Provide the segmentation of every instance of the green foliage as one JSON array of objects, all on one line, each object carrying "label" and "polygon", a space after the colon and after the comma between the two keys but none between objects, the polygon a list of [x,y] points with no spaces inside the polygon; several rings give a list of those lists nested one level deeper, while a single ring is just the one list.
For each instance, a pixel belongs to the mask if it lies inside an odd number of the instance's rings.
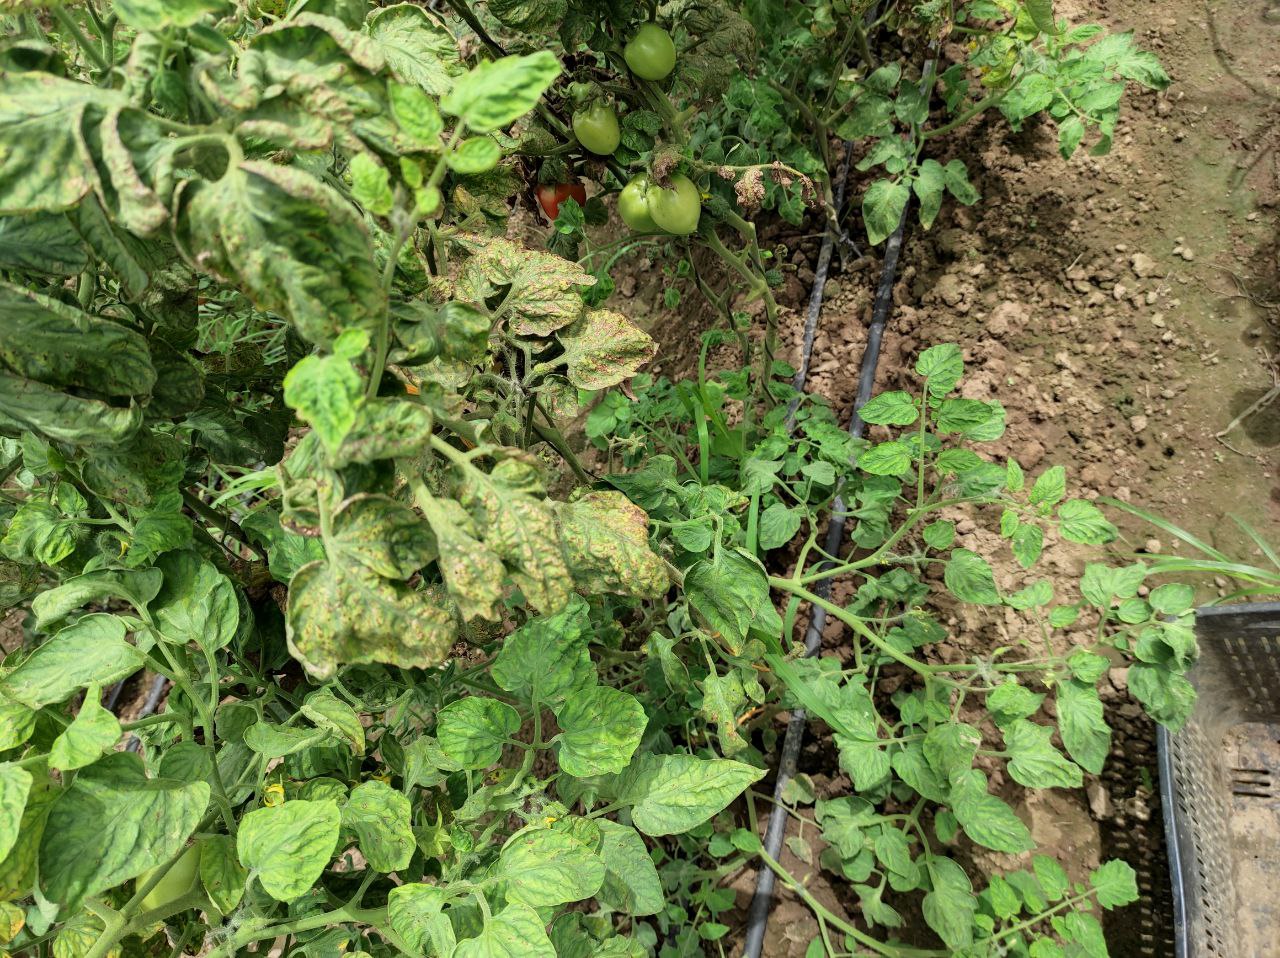
[{"label": "green foliage", "polygon": [[[960,349],[943,343],[920,354],[918,388],[879,395],[862,410],[875,440],[853,440],[822,400],[795,392],[777,354],[779,264],[746,217],[765,207],[793,222],[829,191],[827,133],[869,139],[861,168],[885,167],[862,203],[873,240],[889,235],[913,194],[927,227],[944,200],[978,201],[962,164],[922,157],[935,126],[918,78],[896,61],[852,71],[829,5],[689,0],[661,9],[677,62],[660,84],[617,73],[637,12],[621,4],[507,1],[446,18],[419,4],[116,0],[108,4],[9,5],[0,82],[0,464],[4,607],[29,606],[23,643],[0,662],[0,917],[8,951],[76,958],[195,951],[231,958],[283,944],[290,954],[677,958],[726,939],[736,898],[719,880],[762,857],[745,809],[770,760],[778,711],[800,704],[828,724],[852,793],[825,799],[794,785],[795,855],[851,883],[867,927],[888,931],[905,923],[885,893],[913,893],[943,947],[976,955],[1074,944],[1097,954],[1091,904],[1119,908],[1136,895],[1125,865],[1108,862],[1076,889],[1048,858],[979,887],[945,846],[960,839],[1010,854],[1030,850],[1033,838],[987,777],[994,764],[1025,788],[1074,787],[1103,764],[1111,741],[1096,688],[1112,655],[1131,656],[1130,688],[1156,718],[1176,728],[1192,706],[1193,592],[1175,583],[1142,590],[1154,567],[1089,563],[1078,586],[1030,577],[1051,537],[1097,548],[1117,534],[1096,503],[1070,498],[1064,469],[1028,477],[969,448],[1003,434],[1004,407],[954,396],[964,371]],[[1015,126],[1046,110],[1068,142],[1096,129],[1106,144],[1124,82],[1162,86],[1160,67],[1128,38],[1066,27],[1039,1],[960,6],[975,48],[941,77],[951,118],[998,106]],[[568,182],[573,104],[609,100],[621,115],[619,149],[587,167],[605,193],[642,174],[657,196],[680,193],[680,217],[655,212],[653,233],[601,248],[588,235],[607,215],[598,195],[563,203],[546,250],[526,247],[507,224],[524,182]],[[606,302],[616,259],[640,245],[660,255],[670,308],[695,284],[725,315],[703,340],[696,375],[677,382],[643,375],[655,341]],[[943,609],[956,602],[1010,609],[1045,637],[966,662],[939,661]],[[852,664],[796,657],[791,627],[818,581],[851,576],[852,599],[827,611],[852,631]],[[990,515],[1028,581],[1009,585],[958,533],[952,509]],[[164,676],[169,690],[157,714],[123,725],[102,703],[104,688],[142,672]],[[596,481],[559,427],[589,397],[585,431],[609,473]],[[853,551],[819,559],[818,540],[835,509],[843,510]],[[709,349],[736,341],[746,368],[708,373]],[[690,244],[716,257],[741,284],[719,292]],[[923,3],[894,24],[942,31],[940,7]],[[961,701],[986,710],[992,726],[958,722]],[[765,316],[760,349],[744,308],[755,301]],[[891,696],[877,686],[886,669],[903,677]]]}]

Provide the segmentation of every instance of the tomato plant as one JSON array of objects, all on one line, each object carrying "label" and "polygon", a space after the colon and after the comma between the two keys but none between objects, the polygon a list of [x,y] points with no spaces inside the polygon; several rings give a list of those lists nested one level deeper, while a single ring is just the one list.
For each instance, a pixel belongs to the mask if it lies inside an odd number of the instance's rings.
[{"label": "tomato plant", "polygon": [[[957,838],[1003,853],[1030,851],[1031,836],[986,778],[997,767],[1025,787],[1074,787],[1101,768],[1110,740],[1096,688],[1111,656],[1130,658],[1129,686],[1153,716],[1175,728],[1191,707],[1192,593],[1137,563],[1090,562],[1078,583],[1031,578],[1002,590],[987,558],[957,543],[953,509],[989,518],[1023,570],[1036,566],[1046,534],[1100,548],[1117,532],[1095,503],[1068,496],[1065,470],[1050,466],[1033,479],[970,448],[1003,432],[1002,406],[960,397],[961,351],[944,343],[919,355],[916,390],[884,393],[861,410],[881,438],[854,442],[819,399],[791,392],[776,354],[779,270],[750,218],[767,202],[823,205],[830,186],[818,133],[867,136],[886,175],[868,194],[873,239],[907,190],[931,222],[944,192],[974,201],[964,170],[923,156],[923,143],[989,107],[1016,123],[1046,109],[1069,145],[1088,127],[1110,136],[1117,84],[1161,80],[1131,41],[1061,28],[1042,4],[962,3],[951,22],[889,6],[885,23],[907,33],[965,23],[974,56],[939,74],[950,118],[934,123],[896,60],[858,73],[820,41],[833,14],[825,5],[690,3],[673,12],[670,32],[617,5],[488,3],[484,20],[460,0],[446,18],[417,3],[118,2],[8,6],[0,76],[0,597],[25,614],[23,641],[0,661],[0,941],[12,954],[80,958],[143,954],[303,954],[673,958],[724,938],[734,898],[719,881],[747,866],[769,868],[803,891],[750,831],[780,712],[801,704],[829,722],[851,795],[791,795],[794,816],[829,846],[819,863],[859,898],[859,926],[824,911],[813,954],[828,955],[832,929],[879,955],[903,955],[885,888],[912,896],[937,943],[911,955],[1003,954],[1097,941],[1094,913],[1137,896],[1128,866],[1108,862],[1073,889],[1050,858],[976,887],[949,845]],[[694,375],[673,381],[644,377],[656,343],[605,297],[599,253],[654,249],[669,277],[697,284],[717,308]],[[940,662],[943,601],[1022,614],[1046,642],[1004,650],[991,661]],[[790,641],[800,603],[821,605],[851,632],[850,662],[801,660]],[[603,217],[572,170],[594,178],[636,236],[564,257]],[[120,721],[105,689],[157,675],[167,692],[157,713]],[[619,113],[590,129],[570,115],[574,83],[606,90]],[[532,168],[553,249],[519,239]],[[768,66],[788,86],[763,123],[743,106]],[[818,534],[837,508],[850,518],[855,549],[822,556]],[[585,432],[610,467],[597,476],[564,430],[589,397]],[[759,153],[804,130],[797,102],[821,106],[803,151],[784,159]],[[743,369],[710,370],[707,351],[724,338],[738,342]],[[837,575],[858,583],[844,607],[814,590]],[[857,21],[846,48],[869,53],[873,25]],[[958,721],[964,701],[984,710],[990,729]],[[903,679],[892,697],[875,694],[886,672]],[[804,50],[816,69],[801,72],[785,51]],[[729,276],[709,276],[694,245]]]}]

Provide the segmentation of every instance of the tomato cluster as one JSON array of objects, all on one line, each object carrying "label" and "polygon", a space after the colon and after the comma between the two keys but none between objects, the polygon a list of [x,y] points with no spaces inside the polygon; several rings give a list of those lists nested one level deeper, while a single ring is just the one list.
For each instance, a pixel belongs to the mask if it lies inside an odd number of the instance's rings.
[{"label": "tomato cluster", "polygon": [[[640,233],[692,234],[698,229],[701,212],[701,195],[697,187],[687,176],[677,173],[670,176],[665,186],[655,183],[646,172],[631,178],[618,196],[619,216],[628,227]],[[570,121],[574,137],[584,152],[598,158],[613,156],[621,142],[621,128],[617,111],[609,100],[585,84],[578,84],[574,96],[578,103]],[[629,70],[642,81],[655,82],[667,78],[676,67],[677,53],[671,35],[656,23],[646,22],[636,30],[624,47],[623,56]],[[586,203],[585,187],[577,181],[537,186],[536,197],[544,213],[552,220],[556,219],[564,199],[573,198],[580,206]]]}]

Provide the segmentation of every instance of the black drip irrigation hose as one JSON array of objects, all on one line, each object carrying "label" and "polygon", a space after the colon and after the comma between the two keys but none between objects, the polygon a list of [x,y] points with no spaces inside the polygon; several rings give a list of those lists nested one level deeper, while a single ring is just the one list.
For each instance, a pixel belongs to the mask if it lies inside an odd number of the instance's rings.
[{"label": "black drip irrigation hose", "polygon": [[[157,675],[153,680],[141,709],[133,720],[149,717],[157,708],[165,690],[168,681],[164,675]],[[117,707],[121,693],[125,685],[130,680],[126,679],[117,683],[109,690],[105,707],[114,713]],[[126,751],[137,752],[141,749],[141,740],[135,734],[130,734],[125,745]]]},{"label": "black drip irrigation hose", "polygon": [[[849,431],[854,438],[861,438],[866,426],[858,412],[871,398],[883,335],[892,301],[892,292],[910,205],[909,201],[902,213],[896,229],[887,242],[872,317],[860,365],[859,387],[850,419]],[[782,800],[783,790],[796,773],[807,717],[804,708],[791,711],[780,757],[774,789],[774,798],[764,839],[764,851],[774,860],[778,859],[786,828],[787,812]],[[760,958],[777,875],[766,867],[760,872],[748,913],[743,958]],[[815,323],[820,308],[834,233],[828,229],[820,256],[806,329],[806,349],[811,348],[813,338],[808,323]],[[836,556],[841,548],[844,529],[844,502],[838,496],[833,504],[824,544],[826,555]],[[826,609],[813,605],[805,639],[805,657],[813,656],[819,650],[826,621]],[[830,580],[820,580],[813,590],[825,599],[830,592]],[[803,388],[803,380],[798,373],[799,388]]]}]

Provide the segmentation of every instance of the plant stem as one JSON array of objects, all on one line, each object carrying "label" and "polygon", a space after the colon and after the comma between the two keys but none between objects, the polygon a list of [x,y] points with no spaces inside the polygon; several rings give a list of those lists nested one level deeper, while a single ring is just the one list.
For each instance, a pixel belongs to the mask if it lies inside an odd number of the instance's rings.
[{"label": "plant stem", "polygon": [[449,6],[473,31],[490,51],[496,56],[501,57],[506,55],[505,49],[493,39],[470,8],[466,0],[446,0]]},{"label": "plant stem", "polygon": [[874,939],[833,913],[820,902],[781,865],[761,849],[757,854],[765,863],[790,889],[808,905],[820,919],[838,929],[865,947],[889,958],[947,958],[953,953],[928,949],[918,949],[906,946],[894,946]]},{"label": "plant stem", "polygon": [[262,561],[267,561],[267,556],[264,551],[253,543],[243,528],[229,516],[225,515],[209,506],[190,490],[182,490],[183,501],[202,518],[219,528],[225,533],[234,537]]},{"label": "plant stem", "polygon": [[989,95],[968,110],[939,127],[921,132],[920,137],[921,141],[941,136],[966,123],[986,110],[1002,101],[1018,84],[1014,83],[1004,89]]},{"label": "plant stem", "polygon": [[63,28],[70,34],[81,51],[100,71],[110,71],[110,66],[104,58],[98,45],[93,44],[84,33],[69,11],[60,5],[54,5],[49,11]]}]

